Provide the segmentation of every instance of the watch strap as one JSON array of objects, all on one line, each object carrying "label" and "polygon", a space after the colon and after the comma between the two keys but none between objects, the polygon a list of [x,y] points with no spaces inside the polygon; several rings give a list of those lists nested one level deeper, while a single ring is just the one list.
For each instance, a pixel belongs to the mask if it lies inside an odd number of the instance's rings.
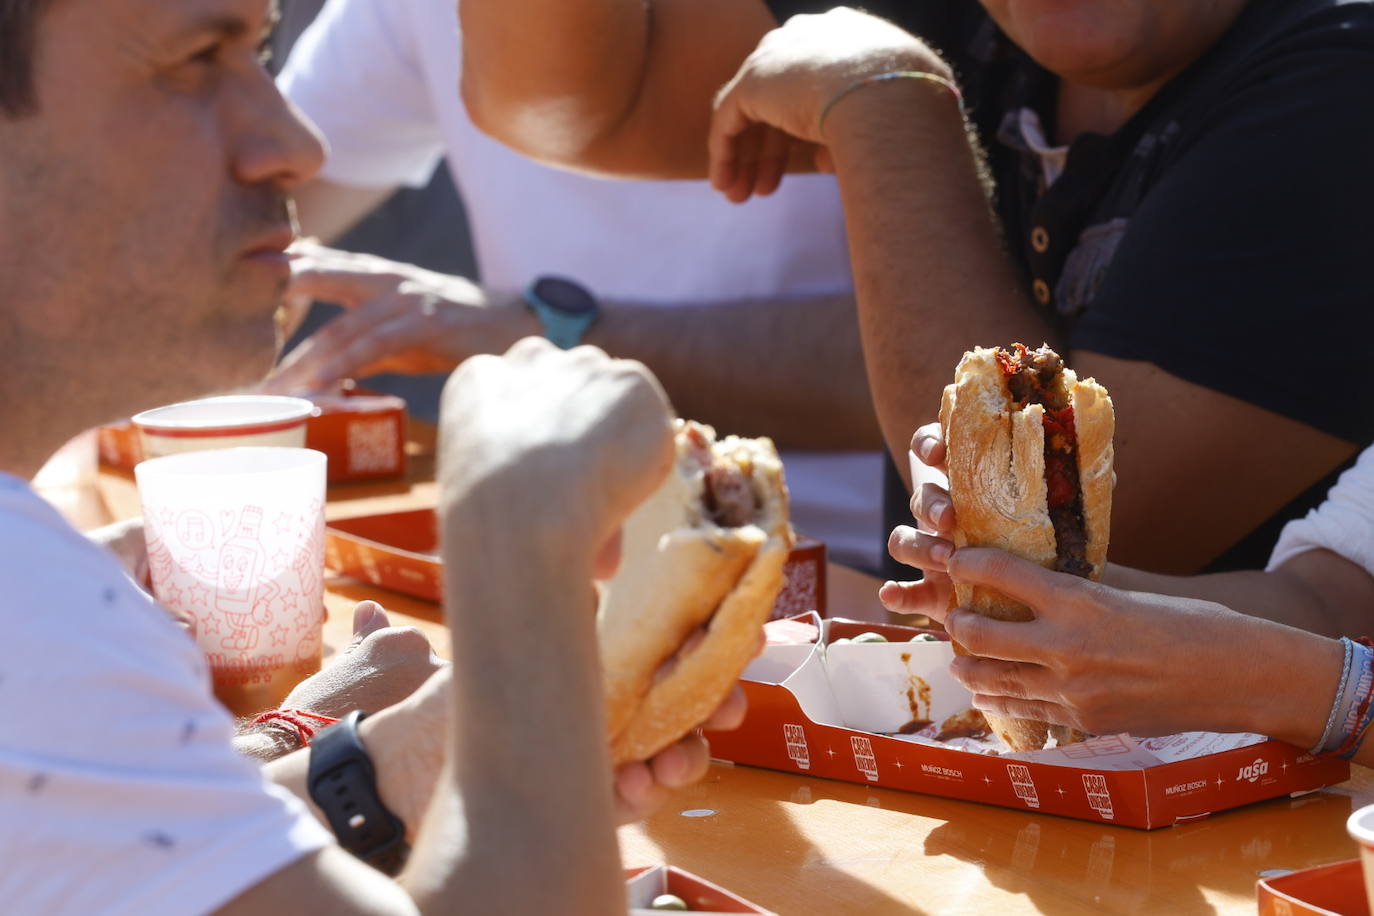
[{"label": "watch strap", "polygon": [[[593,296],[580,284],[562,277],[540,277],[529,284],[524,293],[524,300],[540,321],[545,338],[560,348],[566,350],[580,345],[588,329],[598,320],[600,311]],[[571,287],[590,307],[585,310],[574,311],[566,309],[540,295],[541,284],[546,281],[561,284],[566,288]]]},{"label": "watch strap", "polygon": [[358,733],[358,725],[367,715],[356,709],[335,724],[318,732],[311,742],[307,781],[310,797],[325,815],[341,847],[384,873],[395,875],[403,867],[409,852],[405,837],[405,824],[383,804],[377,790],[375,769]]}]

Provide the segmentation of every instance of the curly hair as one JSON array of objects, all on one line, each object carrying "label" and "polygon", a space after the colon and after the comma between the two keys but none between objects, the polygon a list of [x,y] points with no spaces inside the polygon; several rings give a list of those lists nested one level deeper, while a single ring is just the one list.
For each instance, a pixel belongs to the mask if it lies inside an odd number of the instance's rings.
[{"label": "curly hair", "polygon": [[38,20],[53,0],[0,0],[0,116],[17,117],[34,112],[36,106],[33,79],[34,60]]}]

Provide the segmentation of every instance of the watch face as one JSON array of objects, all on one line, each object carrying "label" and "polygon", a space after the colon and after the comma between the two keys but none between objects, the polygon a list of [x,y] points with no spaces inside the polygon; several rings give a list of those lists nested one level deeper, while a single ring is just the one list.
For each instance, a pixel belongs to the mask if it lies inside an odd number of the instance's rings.
[{"label": "watch face", "polygon": [[541,302],[560,312],[574,315],[595,312],[597,307],[594,299],[589,292],[576,282],[558,277],[542,277],[533,286],[532,292]]}]

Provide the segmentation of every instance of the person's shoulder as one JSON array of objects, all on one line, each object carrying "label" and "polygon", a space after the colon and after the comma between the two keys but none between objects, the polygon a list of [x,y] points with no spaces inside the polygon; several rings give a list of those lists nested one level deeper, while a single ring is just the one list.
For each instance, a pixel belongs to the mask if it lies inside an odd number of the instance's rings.
[{"label": "person's shoulder", "polygon": [[[1221,47],[1237,60],[1251,66],[1281,58],[1290,63],[1292,55],[1319,55],[1329,59],[1346,52],[1355,52],[1356,58],[1374,49],[1374,0],[1253,0],[1234,28],[1234,33]],[[1367,62],[1374,67],[1374,57]]]},{"label": "person's shoulder", "polygon": [[116,657],[134,668],[164,669],[175,664],[179,674],[194,673],[195,644],[155,601],[132,581],[114,556],[79,533],[20,479],[0,474],[0,580],[5,584],[0,613],[7,634],[0,655],[10,670],[50,670],[86,664],[98,656]]}]

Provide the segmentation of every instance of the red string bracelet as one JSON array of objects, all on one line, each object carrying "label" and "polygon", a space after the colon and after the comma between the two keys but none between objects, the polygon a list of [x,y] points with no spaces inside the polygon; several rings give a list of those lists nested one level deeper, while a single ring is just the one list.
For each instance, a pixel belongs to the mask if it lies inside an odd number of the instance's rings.
[{"label": "red string bracelet", "polygon": [[275,722],[294,731],[301,746],[308,746],[318,731],[339,721],[337,718],[315,714],[307,711],[294,709],[279,709],[262,712],[249,723],[249,728],[270,722]]}]

